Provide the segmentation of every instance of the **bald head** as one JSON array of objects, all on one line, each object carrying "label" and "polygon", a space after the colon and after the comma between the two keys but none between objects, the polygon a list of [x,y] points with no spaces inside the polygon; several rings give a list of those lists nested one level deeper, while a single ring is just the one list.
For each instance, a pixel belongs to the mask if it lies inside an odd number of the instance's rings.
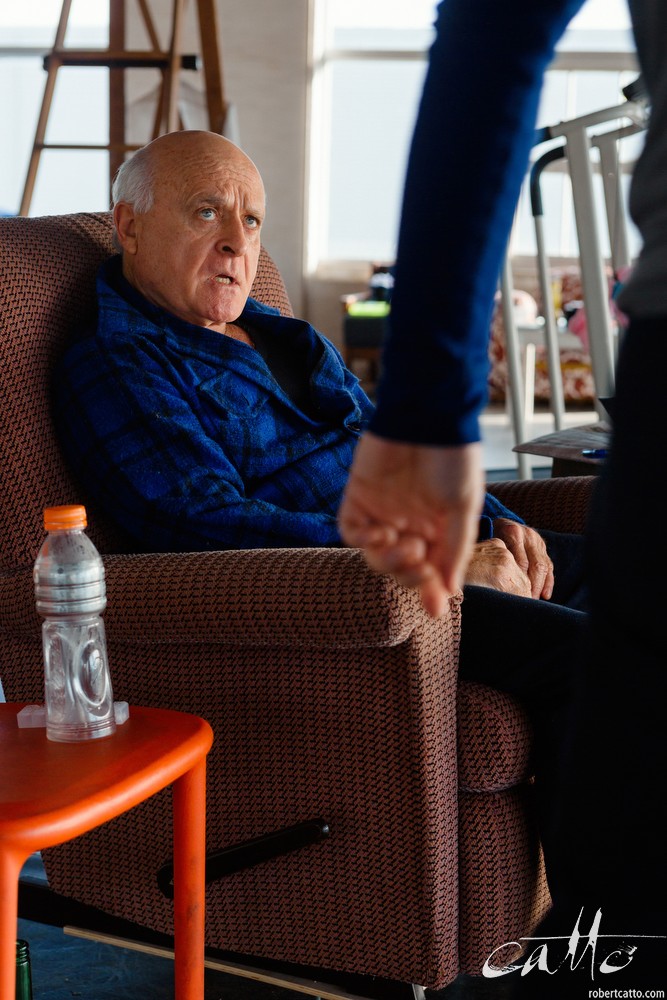
[{"label": "bald head", "polygon": [[224,332],[226,323],[233,322],[242,312],[255,276],[260,248],[260,231],[265,212],[265,193],[260,173],[250,158],[236,145],[216,133],[192,130],[165,134],[141,149],[120,168],[113,185],[114,219],[118,241],[123,253],[123,274],[151,302],[190,323]]},{"label": "bald head", "polygon": [[263,186],[259,172],[252,161],[238,146],[219,134],[201,130],[183,130],[162,135],[137,151],[121,165],[115,176],[112,187],[112,205],[122,201],[132,205],[137,211],[147,212],[153,204],[155,185],[164,173],[174,169],[175,165],[183,158],[200,165],[203,170],[206,161],[217,167],[222,164],[243,164],[250,170],[256,172],[257,178]]}]

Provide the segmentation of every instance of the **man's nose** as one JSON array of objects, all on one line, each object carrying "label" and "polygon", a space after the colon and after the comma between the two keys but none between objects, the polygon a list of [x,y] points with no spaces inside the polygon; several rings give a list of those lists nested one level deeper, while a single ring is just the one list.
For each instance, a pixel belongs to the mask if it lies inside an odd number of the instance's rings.
[{"label": "man's nose", "polygon": [[222,252],[231,254],[235,256],[240,256],[246,254],[248,247],[248,241],[246,231],[242,219],[235,217],[227,217],[222,224],[218,240],[218,249]]}]

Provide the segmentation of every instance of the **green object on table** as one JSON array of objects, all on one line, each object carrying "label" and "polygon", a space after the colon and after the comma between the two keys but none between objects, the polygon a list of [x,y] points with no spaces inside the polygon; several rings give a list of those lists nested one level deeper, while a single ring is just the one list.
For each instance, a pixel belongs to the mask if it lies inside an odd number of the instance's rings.
[{"label": "green object on table", "polygon": [[388,315],[390,311],[390,303],[383,300],[375,300],[369,299],[352,302],[348,305],[347,311],[350,316],[369,317],[384,317]]},{"label": "green object on table", "polygon": [[29,946],[25,940],[17,939],[16,958],[16,983],[15,994],[16,1000],[33,1000]]}]

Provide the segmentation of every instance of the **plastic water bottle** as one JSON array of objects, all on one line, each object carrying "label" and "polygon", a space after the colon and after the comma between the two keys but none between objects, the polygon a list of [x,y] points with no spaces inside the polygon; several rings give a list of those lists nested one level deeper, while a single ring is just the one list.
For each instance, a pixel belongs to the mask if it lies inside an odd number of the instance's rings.
[{"label": "plastic water bottle", "polygon": [[53,741],[72,742],[108,736],[115,732],[114,703],[108,664],[104,624],[100,616],[107,604],[103,560],[85,532],[87,521],[85,506],[74,505],[48,508],[44,511],[44,525],[47,535],[36,560],[33,572],[37,611],[45,619],[42,629],[45,677],[46,736]]}]

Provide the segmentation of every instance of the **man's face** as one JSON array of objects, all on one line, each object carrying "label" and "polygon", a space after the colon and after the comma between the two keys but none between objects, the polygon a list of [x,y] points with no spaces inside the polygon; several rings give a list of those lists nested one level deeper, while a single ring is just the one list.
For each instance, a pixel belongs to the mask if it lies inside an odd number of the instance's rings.
[{"label": "man's face", "polygon": [[204,134],[164,143],[157,155],[153,207],[142,215],[122,203],[116,206],[116,221],[123,250],[124,272],[129,281],[149,300],[190,323],[223,331],[226,323],[234,321],[242,312],[255,276],[260,248],[260,231],[265,209],[264,189],[260,176],[250,160],[218,137]]}]

